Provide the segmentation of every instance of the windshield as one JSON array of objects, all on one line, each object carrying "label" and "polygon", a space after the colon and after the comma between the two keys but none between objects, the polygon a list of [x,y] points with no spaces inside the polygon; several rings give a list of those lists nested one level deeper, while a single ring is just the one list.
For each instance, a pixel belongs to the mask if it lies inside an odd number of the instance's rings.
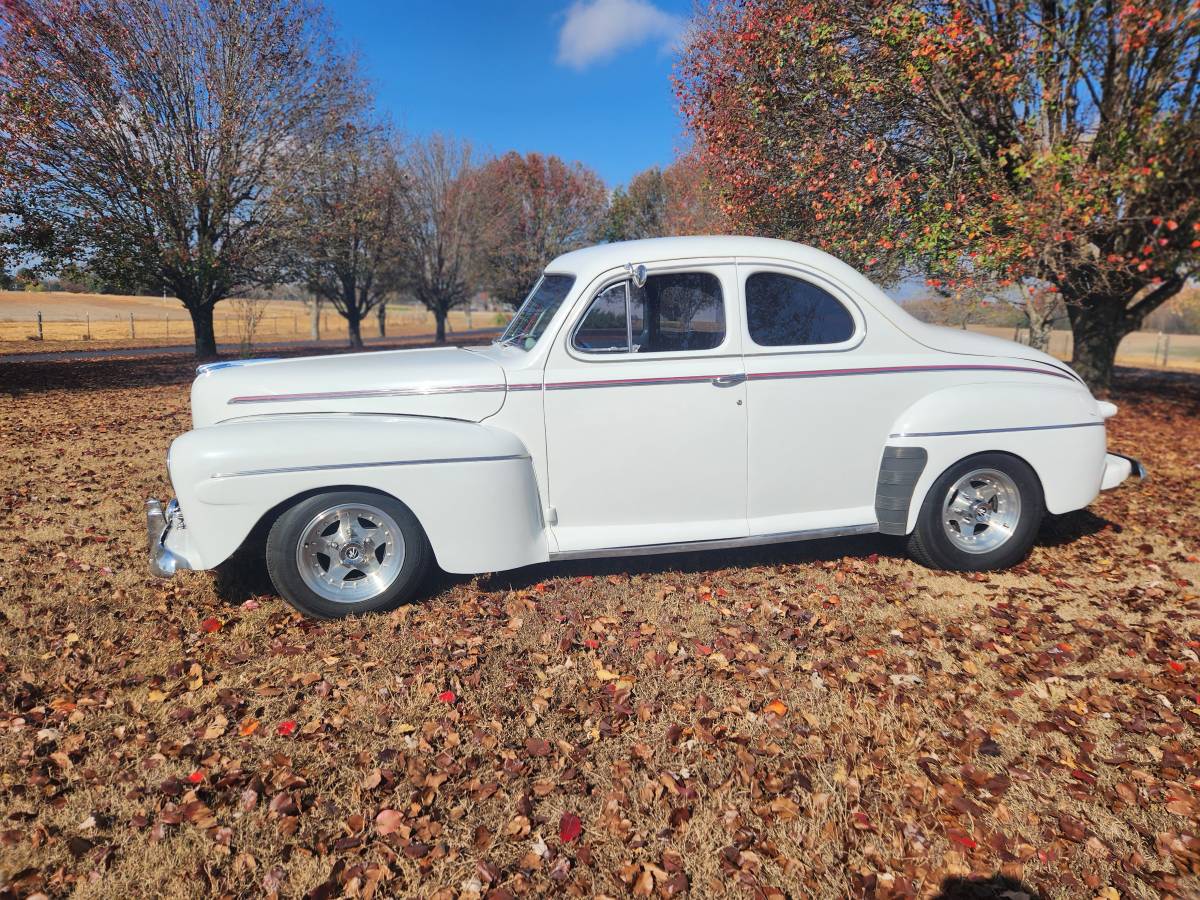
[{"label": "windshield", "polygon": [[538,282],[498,341],[500,344],[517,346],[526,351],[533,347],[548,326],[555,313],[569,292],[575,280],[574,276],[561,274],[545,274]]}]

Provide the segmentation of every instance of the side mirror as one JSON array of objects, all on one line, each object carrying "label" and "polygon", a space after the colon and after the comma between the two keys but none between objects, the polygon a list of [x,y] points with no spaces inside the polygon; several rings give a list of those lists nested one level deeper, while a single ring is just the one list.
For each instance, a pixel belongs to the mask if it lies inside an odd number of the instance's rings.
[{"label": "side mirror", "polygon": [[631,263],[627,263],[625,268],[630,274],[634,286],[640,288],[644,286],[647,278],[646,266],[640,264],[635,267]]}]

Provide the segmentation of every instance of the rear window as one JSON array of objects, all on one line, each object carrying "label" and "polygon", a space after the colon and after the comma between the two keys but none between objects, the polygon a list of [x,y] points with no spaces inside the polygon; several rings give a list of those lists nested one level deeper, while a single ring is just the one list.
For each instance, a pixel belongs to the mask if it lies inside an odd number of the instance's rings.
[{"label": "rear window", "polygon": [[834,344],[845,342],[854,335],[854,322],[849,310],[828,292],[805,280],[780,273],[760,272],[752,274],[746,279],[745,288],[748,328],[752,341],[761,346],[788,346]]}]

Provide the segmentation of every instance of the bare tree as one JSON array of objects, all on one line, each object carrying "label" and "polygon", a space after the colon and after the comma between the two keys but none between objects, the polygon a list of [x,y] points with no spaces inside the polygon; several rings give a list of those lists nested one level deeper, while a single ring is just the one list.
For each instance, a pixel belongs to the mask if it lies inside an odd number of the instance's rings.
[{"label": "bare tree", "polygon": [[269,305],[269,300],[262,297],[241,297],[231,301],[234,308],[234,319],[238,335],[240,352],[242,356],[248,356],[252,350],[255,335]]},{"label": "bare tree", "polygon": [[270,281],[297,225],[285,200],[329,129],[339,124],[360,101],[352,68],[337,52],[320,9],[312,0],[93,0],[87,3],[61,3],[50,0],[5,0],[0,13],[0,215],[16,217],[15,235],[31,244],[38,235],[48,245],[41,255],[81,258],[98,275],[170,290],[192,314],[197,355],[215,355],[214,305],[247,285]]},{"label": "bare tree", "polygon": [[468,301],[480,270],[481,205],[473,185],[472,152],[469,144],[439,135],[410,143],[404,159],[405,189],[402,193],[401,264],[403,286],[436,317],[437,342],[445,342],[446,320],[451,309]]},{"label": "bare tree", "polygon": [[298,245],[304,278],[313,294],[329,303],[346,319],[350,346],[362,347],[361,322],[373,309],[380,308],[400,277],[401,239],[400,217],[405,181],[387,137],[370,128],[348,125],[329,137],[320,154],[316,156],[298,198],[306,227]]}]

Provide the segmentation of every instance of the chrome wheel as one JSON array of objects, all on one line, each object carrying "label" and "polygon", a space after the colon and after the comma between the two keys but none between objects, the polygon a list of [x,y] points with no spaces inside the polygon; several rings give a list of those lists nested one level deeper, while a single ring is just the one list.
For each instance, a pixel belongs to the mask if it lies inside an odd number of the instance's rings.
[{"label": "chrome wheel", "polygon": [[375,597],[388,589],[399,575],[405,559],[405,541],[397,522],[380,508],[366,504],[343,504],[321,511],[304,527],[296,547],[296,565],[304,583],[319,596],[332,602],[357,603]]},{"label": "chrome wheel", "polygon": [[991,552],[1004,544],[1012,537],[1021,516],[1021,499],[1019,490],[1011,476],[995,469],[979,469],[968,473],[958,480],[948,492],[943,503],[942,522],[945,533],[955,547],[968,553],[979,554]]}]

